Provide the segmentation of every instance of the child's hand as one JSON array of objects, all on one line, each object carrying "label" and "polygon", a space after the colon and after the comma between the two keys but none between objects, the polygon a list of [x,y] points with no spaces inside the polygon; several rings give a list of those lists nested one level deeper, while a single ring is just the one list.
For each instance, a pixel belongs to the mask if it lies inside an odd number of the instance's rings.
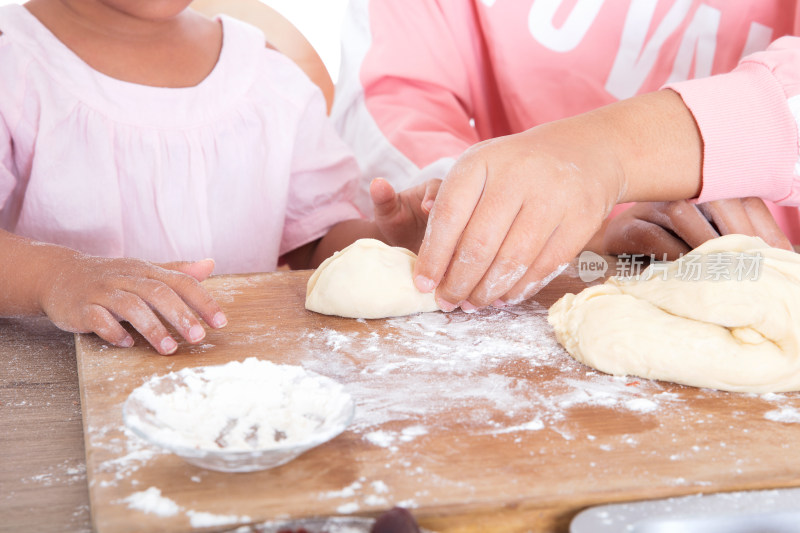
[{"label": "child's hand", "polygon": [[388,182],[381,178],[375,178],[370,185],[370,193],[374,206],[375,222],[389,244],[406,248],[415,252],[418,250],[426,229],[428,217],[442,181],[438,179],[434,179],[406,190],[398,194]]},{"label": "child's hand", "polygon": [[771,246],[792,250],[791,244],[775,221],[765,203],[759,198],[746,198],[716,201],[703,204],[696,204],[686,201],[637,203],[610,221],[604,234],[604,251],[608,254],[654,254],[658,260],[662,260],[665,253],[668,260],[674,260],[710,239],[729,234],[736,233],[760,237]]},{"label": "child's hand", "polygon": [[374,206],[375,221],[360,220],[347,220],[335,224],[324,237],[290,252],[284,256],[291,268],[315,268],[330,256],[361,238],[372,238],[381,240],[393,246],[401,246],[413,251],[418,250],[424,234],[429,213],[437,194],[441,180],[432,180],[397,194],[389,183],[381,178],[375,178],[370,185],[370,192]]},{"label": "child's hand", "polygon": [[165,318],[189,343],[197,343],[205,337],[205,330],[191,309],[198,313],[206,323],[215,328],[222,327],[228,322],[220,307],[199,283],[210,275],[214,267],[213,261],[209,260],[158,265],[131,259],[109,259],[69,253],[52,262],[50,275],[43,278],[39,293],[40,306],[57,327],[68,331],[82,333],[93,332],[105,340],[117,346],[130,347],[134,340],[121,325],[120,321],[128,321],[162,356],[174,353],[178,346],[162,323]]}]

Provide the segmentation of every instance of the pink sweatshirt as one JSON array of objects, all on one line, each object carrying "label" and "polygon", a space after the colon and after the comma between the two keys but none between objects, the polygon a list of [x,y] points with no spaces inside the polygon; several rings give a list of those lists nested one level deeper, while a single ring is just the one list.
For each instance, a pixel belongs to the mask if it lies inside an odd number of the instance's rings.
[{"label": "pink sweatshirt", "polygon": [[[344,57],[332,116],[346,141],[352,146],[367,177],[385,176],[400,189],[430,177],[443,177],[459,153],[475,142],[516,132],[666,86],[678,91],[698,121],[704,143],[703,186],[699,202],[732,197],[758,196],[785,206],[800,206],[800,168],[798,144],[800,113],[800,38],[794,38],[800,26],[800,3],[787,0],[442,0],[352,0],[344,30]],[[800,243],[800,219],[796,207],[769,206],[793,242]]]},{"label": "pink sweatshirt", "polygon": [[155,261],[191,260],[211,257],[217,261],[217,273],[266,271],[275,269],[279,256],[325,234],[330,226],[342,220],[361,217],[351,201],[360,175],[356,162],[327,119],[323,94],[291,60],[265,47],[265,37],[257,28],[223,16],[223,46],[217,65],[202,83],[190,88],[157,88],[115,80],[90,68],[19,4],[0,7],[0,149],[0,227],[14,233],[104,256],[129,256]]}]

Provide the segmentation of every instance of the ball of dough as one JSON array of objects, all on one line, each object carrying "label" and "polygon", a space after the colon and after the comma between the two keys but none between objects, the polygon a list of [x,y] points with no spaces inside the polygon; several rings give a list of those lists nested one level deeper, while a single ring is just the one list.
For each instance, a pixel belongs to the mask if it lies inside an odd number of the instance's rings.
[{"label": "ball of dough", "polygon": [[768,247],[761,239],[739,235],[729,235],[709,241],[675,262],[650,267],[638,278],[611,278],[604,284],[588,288],[577,295],[567,294],[550,308],[549,319],[559,341],[575,359],[606,373],[657,379],[700,387],[749,392],[780,392],[800,390],[800,254]]},{"label": "ball of dough", "polygon": [[422,293],[417,290],[411,277],[416,259],[415,253],[403,248],[391,247],[375,239],[360,239],[323,262],[308,281],[305,308],[323,314],[354,318],[384,318],[438,310],[433,293]]}]

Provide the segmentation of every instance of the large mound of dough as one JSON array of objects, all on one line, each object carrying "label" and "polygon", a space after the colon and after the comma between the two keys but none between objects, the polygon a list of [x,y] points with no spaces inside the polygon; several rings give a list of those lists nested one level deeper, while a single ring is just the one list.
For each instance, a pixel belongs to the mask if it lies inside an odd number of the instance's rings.
[{"label": "large mound of dough", "polygon": [[438,310],[433,293],[421,293],[415,287],[412,278],[416,255],[407,249],[389,246],[375,239],[361,239],[324,261],[310,278],[307,287],[306,308],[319,313],[352,318],[384,318]]},{"label": "large mound of dough", "polygon": [[[761,239],[737,235],[730,235],[709,241],[677,261],[649,268],[638,278],[611,278],[604,284],[588,288],[577,295],[567,294],[551,307],[549,317],[559,341],[575,359],[609,374],[638,376],[730,391],[777,392],[800,390],[800,254],[768,247]],[[703,267],[700,281],[694,275],[698,262]],[[728,269],[719,276],[723,263]],[[750,269],[756,265],[757,275]]]}]

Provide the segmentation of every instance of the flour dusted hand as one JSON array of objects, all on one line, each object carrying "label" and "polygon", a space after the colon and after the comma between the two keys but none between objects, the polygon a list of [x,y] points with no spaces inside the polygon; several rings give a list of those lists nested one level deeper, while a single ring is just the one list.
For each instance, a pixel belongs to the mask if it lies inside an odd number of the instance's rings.
[{"label": "flour dusted hand", "polygon": [[678,95],[669,91],[659,91],[600,108],[577,116],[537,126],[525,132],[478,143],[464,153],[450,170],[437,194],[414,273],[415,284],[423,292],[435,292],[438,305],[447,312],[460,305],[465,311],[492,304],[519,303],[543,287],[550,275],[579,252],[599,228],[617,202],[682,199],[696,196],[700,181],[701,143],[695,122]]},{"label": "flour dusted hand", "polygon": [[449,173],[442,185],[430,216],[428,231],[420,249],[414,281],[420,290],[429,292],[436,288],[437,301],[442,310],[449,311],[460,305],[466,311],[491,304],[518,303],[534,294],[541,286],[544,279],[573,258],[596,231],[619,198],[620,185],[615,161],[596,139],[590,138],[582,146],[573,130],[556,124],[543,126],[522,133],[480,143],[465,152]]},{"label": "flour dusted hand", "polygon": [[93,332],[114,345],[129,348],[134,340],[119,322],[128,320],[160,354],[172,354],[178,346],[162,322],[162,318],[172,324],[179,334],[192,343],[200,342],[206,333],[195,312],[209,325],[216,328],[223,327],[228,322],[220,307],[199,282],[210,275],[214,267],[213,261],[184,262],[159,265],[132,259],[114,259],[89,256],[63,247],[31,241],[0,230],[0,313],[4,316],[30,316],[44,313],[61,329],[72,332],[85,333]]},{"label": "flour dusted hand", "polygon": [[223,327],[227,321],[219,306],[200,284],[213,270],[213,261],[169,263],[161,266],[134,259],[108,259],[77,255],[71,259],[60,263],[60,270],[47,286],[42,299],[42,308],[59,328],[76,332],[94,332],[104,339],[118,346],[127,347],[133,345],[133,339],[119,323],[127,320],[162,356],[174,353],[178,346],[156,313],[161,314],[189,343],[197,343],[205,337],[205,330],[192,310],[197,311],[210,326]]}]

